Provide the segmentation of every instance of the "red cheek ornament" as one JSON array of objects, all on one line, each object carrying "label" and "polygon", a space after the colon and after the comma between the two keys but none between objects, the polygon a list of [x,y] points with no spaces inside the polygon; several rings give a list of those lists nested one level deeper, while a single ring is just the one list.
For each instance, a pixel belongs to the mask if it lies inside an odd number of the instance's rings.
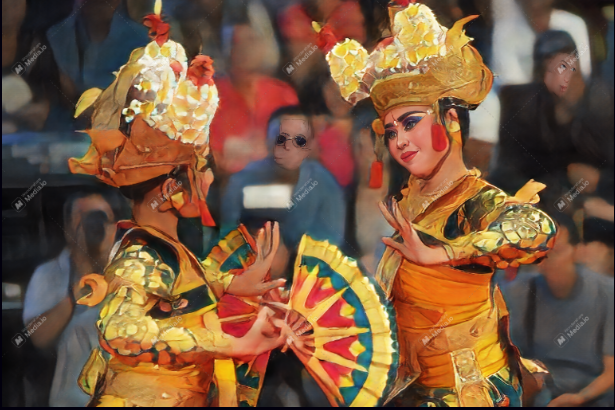
[{"label": "red cheek ornament", "polygon": [[443,151],[448,148],[448,144],[449,142],[445,127],[440,124],[433,124],[431,129],[432,133],[432,146],[435,151],[439,152]]}]

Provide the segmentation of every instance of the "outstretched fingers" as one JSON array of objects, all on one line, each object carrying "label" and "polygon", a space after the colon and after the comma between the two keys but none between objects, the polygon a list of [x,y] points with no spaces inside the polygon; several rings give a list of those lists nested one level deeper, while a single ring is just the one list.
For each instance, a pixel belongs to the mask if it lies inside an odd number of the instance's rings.
[{"label": "outstretched fingers", "polygon": [[405,256],[407,252],[407,248],[401,243],[400,243],[389,237],[383,237],[382,240],[384,244],[394,249],[399,252],[403,255]]},{"label": "outstretched fingers", "polygon": [[387,221],[395,230],[400,231],[401,229],[400,225],[399,224],[396,219],[389,211],[386,206],[383,202],[381,202],[378,204],[382,214]]},{"label": "outstretched fingers", "polygon": [[399,205],[396,201],[393,205],[393,211],[395,219],[397,223],[400,227],[401,228],[401,232],[411,232],[413,229],[401,212]]},{"label": "outstretched fingers", "polygon": [[265,243],[265,228],[260,228],[257,234],[256,243],[256,248],[257,253],[256,256],[256,260],[259,261],[263,259],[263,255]]},{"label": "outstretched fingers", "polygon": [[273,225],[270,224],[270,243],[269,252],[264,256],[267,263],[271,265],[279,247],[280,241],[279,225],[277,222],[273,222]]}]

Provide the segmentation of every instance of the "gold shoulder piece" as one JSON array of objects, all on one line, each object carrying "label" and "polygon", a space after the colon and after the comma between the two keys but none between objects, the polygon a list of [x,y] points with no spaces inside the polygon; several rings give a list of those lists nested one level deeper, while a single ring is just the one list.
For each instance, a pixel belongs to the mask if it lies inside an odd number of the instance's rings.
[{"label": "gold shoulder piece", "polygon": [[525,203],[534,204],[538,203],[540,199],[538,193],[546,188],[545,184],[535,181],[531,178],[522,188],[518,190],[514,197],[510,197],[507,199],[507,203]]}]

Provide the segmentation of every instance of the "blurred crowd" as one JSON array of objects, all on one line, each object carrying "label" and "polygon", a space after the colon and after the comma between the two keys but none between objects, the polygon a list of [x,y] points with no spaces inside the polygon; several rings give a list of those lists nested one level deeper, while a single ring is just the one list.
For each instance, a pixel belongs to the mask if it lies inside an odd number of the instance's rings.
[{"label": "blurred crowd", "polygon": [[[483,104],[470,114],[470,138],[464,149],[468,167],[477,167],[486,179],[512,195],[531,178],[547,184],[539,205],[565,227],[566,237],[551,264],[499,273],[498,280],[510,305],[513,341],[549,365],[554,363],[556,380],[541,404],[565,393],[575,394],[596,380],[603,381],[610,365],[610,395],[594,405],[612,404],[613,338],[613,274],[614,50],[613,1],[529,0],[425,0],[446,27],[466,15],[481,15],[465,28],[496,77],[493,89]],[[381,38],[388,35],[387,0],[163,0],[163,16],[171,25],[171,38],[184,45],[189,59],[200,52],[214,58],[215,79],[221,102],[211,127],[210,145],[215,159],[215,184],[207,199],[218,226],[215,230],[187,230],[202,254],[241,221],[253,232],[267,220],[280,221],[282,241],[271,275],[288,276],[299,241],[303,233],[334,243],[373,274],[384,247],[380,239],[393,231],[378,211],[378,202],[401,191],[409,175],[393,161],[385,159],[382,187],[370,188],[370,166],[376,159],[371,123],[377,114],[368,100],[353,107],[342,100],[337,85],[331,80],[324,54],[318,48],[312,21],[330,24],[337,38],[354,38],[371,51]],[[75,105],[83,92],[94,87],[105,89],[133,50],[150,42],[141,20],[153,10],[154,0],[55,0],[52,6],[42,0],[2,0],[2,134],[19,143],[37,135],[71,133],[87,128],[87,119],[73,117]],[[64,204],[66,247],[56,259],[36,269],[27,290],[23,316],[25,323],[43,314],[56,325],[52,332],[37,331],[33,342],[41,349],[55,349],[57,359],[50,404],[69,405],[85,400],[73,381],[83,355],[97,338],[84,323],[97,315],[72,309],[73,287],[84,273],[98,272],[111,245],[109,228],[119,217],[117,199],[107,192],[78,191]],[[302,382],[288,378],[267,397],[272,405],[315,404],[297,387]],[[552,321],[564,309],[590,317],[583,336],[568,336],[565,330],[571,320]],[[565,348],[554,342],[560,333],[570,340]],[[98,258],[81,258],[84,248]]]}]

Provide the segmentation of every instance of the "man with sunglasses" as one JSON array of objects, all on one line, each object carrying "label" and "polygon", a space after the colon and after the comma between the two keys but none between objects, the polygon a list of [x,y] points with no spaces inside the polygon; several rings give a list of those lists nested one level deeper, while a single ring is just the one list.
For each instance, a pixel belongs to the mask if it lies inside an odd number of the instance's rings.
[{"label": "man with sunglasses", "polygon": [[[290,172],[294,172],[298,171],[304,159],[306,159],[310,153],[311,149],[312,131],[309,120],[305,116],[297,115],[282,115],[279,120],[279,130],[275,139],[275,144],[273,154],[275,162],[278,166]],[[275,128],[278,122],[278,120],[271,131],[275,133]]]},{"label": "man with sunglasses", "polygon": [[[271,150],[267,158],[250,164],[243,170],[231,177],[223,195],[221,211],[221,236],[235,228],[238,222],[243,223],[249,230],[256,229],[260,224],[270,220],[278,221],[283,244],[281,253],[286,253],[284,249],[295,250],[302,236],[306,233],[319,240],[326,240],[339,246],[344,246],[345,208],[343,192],[331,174],[318,162],[308,158],[314,144],[313,130],[308,116],[297,106],[287,106],[273,113],[269,121],[267,143]],[[280,261],[278,273],[282,274],[287,264]],[[283,258],[281,254],[280,259],[292,260],[288,255]],[[272,275],[276,273],[274,264]]]}]

